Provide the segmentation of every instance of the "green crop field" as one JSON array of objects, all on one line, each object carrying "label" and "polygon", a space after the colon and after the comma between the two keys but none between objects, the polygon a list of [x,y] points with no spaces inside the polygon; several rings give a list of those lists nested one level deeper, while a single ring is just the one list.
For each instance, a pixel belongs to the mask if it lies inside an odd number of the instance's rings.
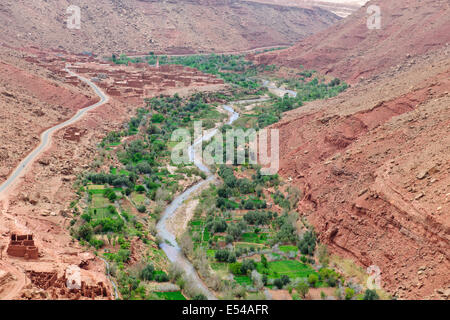
[{"label": "green crop field", "polygon": [[92,207],[95,208],[103,208],[108,206],[112,203],[110,201],[101,194],[93,194],[92,197]]},{"label": "green crop field", "polygon": [[141,194],[134,192],[131,194],[131,198],[136,205],[141,205],[145,204],[146,197],[145,194]]},{"label": "green crop field", "polygon": [[234,276],[234,279],[238,284],[243,285],[251,285],[252,283],[252,281],[249,276]]},{"label": "green crop field", "polygon": [[293,251],[296,252],[298,251],[298,247],[290,245],[282,245],[284,246],[280,246],[279,248],[281,252],[289,252]]},{"label": "green crop field", "polygon": [[154,292],[157,296],[164,299],[165,300],[186,300],[186,299],[180,291],[177,291],[173,292]]},{"label": "green crop field", "polygon": [[[300,278],[306,278],[311,274],[317,272],[313,268],[296,260],[282,260],[280,261],[272,261],[268,263],[269,271],[269,278],[276,278],[282,275],[288,275],[291,279]],[[257,270],[261,272],[263,268],[262,265],[258,264]]]}]

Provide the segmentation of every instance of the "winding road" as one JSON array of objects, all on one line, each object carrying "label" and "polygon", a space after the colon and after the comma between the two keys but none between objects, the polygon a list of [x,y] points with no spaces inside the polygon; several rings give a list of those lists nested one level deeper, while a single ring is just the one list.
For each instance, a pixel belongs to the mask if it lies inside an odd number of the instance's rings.
[{"label": "winding road", "polygon": [[88,79],[78,75],[70,70],[69,71],[70,64],[66,64],[65,71],[89,85],[100,98],[100,101],[88,107],[81,109],[70,119],[53,127],[48,129],[41,134],[40,140],[40,144],[24,159],[21,162],[10,175],[4,183],[0,185],[0,198],[10,186],[14,184],[31,166],[34,161],[51,145],[51,136],[57,131],[78,121],[88,112],[100,106],[105,104],[109,101],[109,97],[98,87]]},{"label": "winding road", "polygon": [[[52,135],[59,130],[72,124],[80,120],[88,112],[109,102],[109,96],[108,96],[90,80],[75,73],[69,70],[70,64],[66,64],[65,70],[69,75],[77,77],[81,81],[89,85],[100,98],[100,101],[88,107],[78,110],[74,116],[68,120],[48,129],[41,134],[40,143],[15,169],[3,184],[0,185],[0,199],[5,196],[10,187],[22,177],[35,161],[51,144]],[[110,277],[108,272],[107,276],[113,286],[115,298],[118,299],[119,296],[117,291],[117,287],[113,280]],[[108,271],[110,267],[108,262],[104,259],[100,258],[105,264]],[[24,280],[18,284],[25,283]]]}]

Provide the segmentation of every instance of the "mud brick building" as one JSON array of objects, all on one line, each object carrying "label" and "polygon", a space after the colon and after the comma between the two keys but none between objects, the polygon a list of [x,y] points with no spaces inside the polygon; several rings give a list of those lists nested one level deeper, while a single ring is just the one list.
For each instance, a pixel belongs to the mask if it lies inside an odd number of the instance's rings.
[{"label": "mud brick building", "polygon": [[34,244],[33,235],[20,235],[13,233],[11,236],[10,242],[7,250],[7,254],[11,256],[18,257],[23,257],[27,259],[38,259],[39,254],[38,249]]}]

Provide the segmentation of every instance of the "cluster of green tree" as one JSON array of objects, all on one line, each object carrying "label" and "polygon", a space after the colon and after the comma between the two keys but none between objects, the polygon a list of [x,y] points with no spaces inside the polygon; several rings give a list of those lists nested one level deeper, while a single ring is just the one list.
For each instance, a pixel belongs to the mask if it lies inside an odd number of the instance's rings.
[{"label": "cluster of green tree", "polygon": [[257,120],[258,128],[261,129],[266,127],[280,120],[284,112],[298,108],[302,106],[303,102],[299,96],[295,97],[291,97],[287,94],[280,98],[275,98],[274,102],[268,107],[262,108],[258,111],[257,109]]},{"label": "cluster of green tree", "polygon": [[339,280],[343,280],[341,275],[340,275],[333,270],[328,268],[321,268],[319,271],[319,280],[322,281],[326,282],[330,287],[335,287],[338,283]]},{"label": "cluster of green tree", "polygon": [[219,262],[227,262],[232,263],[236,261],[236,256],[234,252],[230,250],[224,249],[220,249],[215,252],[215,259]]},{"label": "cluster of green tree", "polygon": [[303,77],[299,79],[283,80],[282,83],[286,84],[288,88],[297,91],[297,98],[301,101],[311,101],[321,99],[325,99],[333,97],[346,90],[349,86],[344,82],[337,78],[335,78],[328,83],[327,83],[322,80],[320,80],[316,77],[308,81],[304,78],[310,78],[316,72],[312,71],[303,71],[301,74]]},{"label": "cluster of green tree", "polygon": [[91,172],[86,174],[86,179],[91,182],[95,184],[99,184],[101,185],[106,184],[111,185],[115,187],[133,187],[137,177],[136,175],[128,175],[130,176],[123,175],[109,174],[101,172],[99,173]]},{"label": "cluster of green tree", "polygon": [[267,208],[267,204],[265,200],[262,200],[256,197],[252,196],[250,196],[249,199],[242,199],[240,205],[240,209],[250,210],[257,209],[263,209]]},{"label": "cluster of green tree", "polygon": [[236,223],[233,222],[229,223],[229,224],[226,231],[227,233],[226,241],[229,243],[240,240],[241,237],[243,232],[247,229],[247,225],[244,221],[240,221]]},{"label": "cluster of green tree", "polygon": [[92,227],[96,230],[96,233],[109,233],[107,232],[119,233],[123,231],[125,224],[124,222],[118,215],[111,217],[105,217],[97,219],[92,220],[90,223]]},{"label": "cluster of green tree", "polygon": [[273,187],[279,185],[280,182],[278,174],[272,175],[262,175],[261,172],[260,168],[256,168],[256,173],[252,176],[252,180],[258,185],[268,187]]},{"label": "cluster of green tree", "polygon": [[273,218],[277,217],[277,213],[269,211],[251,211],[246,213],[243,217],[244,220],[250,225],[269,225]]},{"label": "cluster of green tree", "polygon": [[234,174],[233,168],[225,165],[220,165],[218,172],[219,176],[223,179],[224,183],[222,187],[217,190],[219,199],[222,198],[229,198],[232,196],[243,194],[247,194],[255,192],[255,184],[247,178],[237,179]]},{"label": "cluster of green tree", "polygon": [[[233,168],[225,165],[220,165],[218,172],[219,176],[223,179],[224,185],[217,190],[218,196],[216,202],[216,206],[221,209],[244,209],[248,210],[259,209],[263,209],[267,207],[267,203],[264,199],[260,199],[263,195],[261,190],[257,187],[265,185],[269,182],[276,183],[278,182],[278,176],[265,176],[261,175],[259,169],[258,169],[256,174],[252,177],[253,181],[246,178],[237,179],[234,173]],[[247,199],[243,199],[238,203],[228,200],[232,197],[237,197],[242,195],[253,194],[256,192],[256,196],[253,195],[248,197]]]},{"label": "cluster of green tree", "polygon": [[225,231],[227,228],[227,224],[225,220],[221,217],[215,217],[209,216],[206,221],[205,224],[205,228],[210,232],[213,234],[216,233],[225,232]]},{"label": "cluster of green tree", "polygon": [[108,144],[116,144],[120,143],[122,138],[125,135],[123,134],[125,133],[121,132],[111,131],[113,132],[109,132],[106,137],[102,140],[101,147],[105,147]]},{"label": "cluster of green tree", "polygon": [[363,299],[364,300],[379,300],[379,296],[376,291],[376,290],[367,289],[364,294]]},{"label": "cluster of green tree", "polygon": [[298,108],[302,106],[304,102],[322,99],[332,98],[348,88],[347,83],[342,83],[339,79],[335,78],[329,83],[320,82],[318,77],[306,82],[305,78],[311,77],[316,71],[303,71],[301,74],[303,78],[290,80],[284,79],[279,82],[279,84],[286,84],[288,88],[296,92],[297,93],[296,97],[290,97],[287,93],[284,97],[278,98],[274,98],[274,102],[268,107],[260,109],[257,113],[257,118],[258,128],[263,128],[279,121],[284,112]]},{"label": "cluster of green tree", "polygon": [[[123,151],[118,152],[117,156],[120,161],[123,165],[128,165],[127,170],[141,173],[141,170],[145,170],[149,167],[156,166],[156,158],[160,156],[162,152],[165,148],[165,144],[161,140],[157,140],[147,143],[141,139],[137,139],[130,142],[127,142],[124,146]],[[138,167],[136,165],[142,162],[147,163],[142,165]],[[149,170],[150,172],[144,172],[147,173],[151,173],[151,168]]]},{"label": "cluster of green tree", "polygon": [[140,271],[139,276],[142,280],[150,281],[165,282],[169,281],[169,277],[168,276],[165,272],[161,271],[157,271],[152,264],[148,264]]},{"label": "cluster of green tree", "polygon": [[118,288],[121,295],[123,299],[127,300],[134,299],[146,299],[146,292],[145,287],[141,285],[140,279],[136,276],[122,270],[121,270],[117,278],[118,280]]},{"label": "cluster of green tree", "polygon": [[[99,218],[95,217],[88,213],[86,213],[81,216],[82,220],[82,223],[77,230],[72,233],[78,240],[82,240],[87,242],[93,246],[97,249],[103,247],[104,243],[103,241],[95,238],[94,234],[120,233],[125,229],[125,222],[121,219],[116,210],[114,206],[109,206],[108,209],[110,216],[103,216]],[[96,213],[94,211],[94,216]]]},{"label": "cluster of green tree", "polygon": [[114,62],[116,64],[128,65],[128,63],[140,63],[145,61],[141,58],[132,58],[128,57],[124,54],[122,54],[118,56],[116,54],[112,54],[110,61]]},{"label": "cluster of green tree", "polygon": [[298,241],[297,245],[300,250],[302,254],[313,255],[315,250],[317,239],[314,230],[309,230],[307,231],[306,231],[302,238]]},{"label": "cluster of green tree", "polygon": [[116,253],[110,253],[108,256],[109,260],[112,261],[113,261],[121,265],[124,263],[128,262],[130,258],[131,252],[129,249],[124,249],[120,248]]},{"label": "cluster of green tree", "polygon": [[278,289],[282,289],[285,285],[288,285],[291,281],[291,279],[286,275],[281,275],[281,277],[280,278],[276,278],[273,283]]},{"label": "cluster of green tree", "polygon": [[237,258],[241,257],[241,256],[256,252],[257,250],[258,249],[253,246],[249,246],[251,247],[241,247],[235,248],[234,252],[235,252]]},{"label": "cluster of green tree", "polygon": [[296,229],[293,225],[292,221],[289,219],[289,215],[285,212],[284,214],[278,217],[274,220],[273,224],[277,230],[278,230],[274,236],[273,241],[275,243],[293,243],[297,240]]},{"label": "cluster of green tree", "polygon": [[205,93],[209,101],[226,102],[243,100],[247,100],[256,99],[261,96],[267,93],[268,89],[265,87],[261,87],[253,89],[254,88],[245,88],[234,86],[229,88],[225,91],[218,91]]},{"label": "cluster of green tree", "polygon": [[181,65],[195,68],[205,73],[213,74],[222,78],[227,82],[246,88],[257,88],[261,86],[257,81],[250,78],[266,68],[265,66],[256,66],[250,61],[246,60],[244,55],[220,55],[212,54],[210,55],[199,55],[179,57],[171,57],[168,59],[160,58],[160,65],[165,63]]},{"label": "cluster of green tree", "polygon": [[117,198],[117,194],[116,193],[113,189],[109,188],[106,188],[104,192],[104,197],[108,199],[109,199],[110,202],[114,202]]},{"label": "cluster of green tree", "polygon": [[285,195],[278,190],[273,194],[270,196],[274,199],[274,204],[278,205],[282,208],[289,210],[291,209],[290,203],[288,199],[284,196]]},{"label": "cluster of green tree", "polygon": [[228,269],[229,267],[229,272],[233,274],[234,275],[247,275],[256,269],[256,262],[252,259],[245,259],[241,262],[238,262],[230,263]]},{"label": "cluster of green tree", "polygon": [[206,220],[205,225],[205,229],[212,233],[212,234],[225,232],[227,233],[226,240],[227,243],[230,243],[234,241],[238,241],[241,237],[242,233],[246,230],[247,226],[244,221],[240,221],[236,223],[231,221],[228,225],[226,221],[223,217],[217,217],[209,216]]},{"label": "cluster of green tree", "polygon": [[128,123],[128,129],[127,134],[130,135],[134,135],[138,133],[139,132],[139,128],[142,123],[144,118],[149,112],[149,110],[144,108],[138,108],[137,113],[138,114],[134,117],[132,117]]}]

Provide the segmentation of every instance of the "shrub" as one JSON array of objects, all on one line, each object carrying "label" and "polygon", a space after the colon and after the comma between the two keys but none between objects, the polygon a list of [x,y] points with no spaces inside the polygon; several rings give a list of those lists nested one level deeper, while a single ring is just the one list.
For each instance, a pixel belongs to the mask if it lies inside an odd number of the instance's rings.
[{"label": "shrub", "polygon": [[220,262],[224,262],[228,261],[230,253],[230,251],[225,249],[220,249],[215,252],[215,259]]},{"label": "shrub", "polygon": [[316,236],[314,231],[312,230],[308,230],[304,235],[302,239],[297,244],[302,254],[307,255],[313,255],[314,253],[315,248],[316,244]]},{"label": "shrub", "polygon": [[354,289],[350,288],[345,288],[345,299],[347,300],[351,300],[353,297],[355,293]]},{"label": "shrub", "polygon": [[163,272],[156,274],[154,277],[157,282],[165,282],[169,281],[169,278],[167,274]]},{"label": "shrub", "polygon": [[297,292],[303,297],[301,298],[305,298],[307,293],[309,292],[309,286],[304,282],[299,282],[296,287]]},{"label": "shrub", "polygon": [[104,196],[110,200],[110,202],[114,202],[117,198],[117,196],[113,189],[108,188],[106,189],[105,190]]},{"label": "shrub", "polygon": [[86,214],[81,215],[81,217],[84,221],[89,222],[90,222],[92,218],[91,215],[90,215],[86,213]]},{"label": "shrub", "polygon": [[90,240],[93,234],[93,229],[91,225],[87,223],[85,223],[79,227],[77,234],[78,234],[78,238],[81,239],[88,241]]},{"label": "shrub", "polygon": [[140,274],[140,278],[144,280],[150,281],[153,280],[154,276],[154,268],[152,264],[148,264],[141,270]]},{"label": "shrub", "polygon": [[96,239],[92,237],[91,238],[89,241],[89,244],[97,249],[97,250],[103,247],[104,245],[104,241],[99,239]]},{"label": "shrub", "polygon": [[125,249],[119,249],[115,257],[117,262],[127,262],[129,260],[130,256],[130,251]]},{"label": "shrub", "polygon": [[244,260],[243,260],[241,269],[242,273],[243,274],[247,274],[250,270],[250,272],[255,269],[256,269],[256,264],[254,260],[250,259],[246,259]]},{"label": "shrub", "polygon": [[136,192],[140,193],[144,193],[146,190],[144,186],[142,185],[137,185],[135,188]]},{"label": "shrub", "polygon": [[228,256],[227,262],[232,263],[236,262],[236,256],[234,252],[230,252]]},{"label": "shrub", "polygon": [[367,289],[364,294],[363,299],[364,300],[379,300],[379,296],[375,290],[373,290]]},{"label": "shrub", "polygon": [[290,278],[286,275],[282,275],[280,279],[282,281],[283,285],[286,285],[290,283]]},{"label": "shrub", "polygon": [[155,114],[151,117],[153,118],[151,119],[153,123],[162,123],[164,120],[165,119],[163,115],[161,114]]},{"label": "shrub", "polygon": [[264,268],[268,268],[268,261],[264,254],[261,254],[261,264],[262,264]]},{"label": "shrub", "polygon": [[225,220],[222,218],[216,218],[216,219],[208,221],[205,225],[206,228],[212,233],[224,232],[227,228],[227,224]]},{"label": "shrub", "polygon": [[278,278],[274,280],[274,284],[278,289],[282,289],[283,287],[283,283],[281,279],[279,278]]},{"label": "shrub", "polygon": [[315,274],[310,274],[308,277],[308,283],[309,283],[311,287],[315,287],[318,281],[318,276]]},{"label": "shrub", "polygon": [[242,263],[237,262],[229,264],[228,268],[229,272],[233,274],[234,275],[242,275]]},{"label": "shrub", "polygon": [[225,238],[225,242],[228,244],[233,243],[234,239],[233,236],[232,236],[229,234],[227,234]]}]

